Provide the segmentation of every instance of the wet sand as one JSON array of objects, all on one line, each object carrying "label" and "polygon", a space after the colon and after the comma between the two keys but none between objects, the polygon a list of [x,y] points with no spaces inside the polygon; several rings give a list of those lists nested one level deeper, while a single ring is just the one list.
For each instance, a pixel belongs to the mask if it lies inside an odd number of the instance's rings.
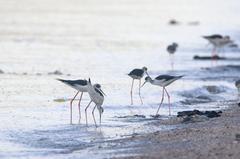
[{"label": "wet sand", "polygon": [[[229,103],[229,108],[223,111],[222,117],[213,118],[202,122],[197,122],[185,124],[186,123],[181,123],[183,126],[170,131],[157,132],[141,135],[134,135],[129,138],[109,142],[106,146],[100,149],[115,149],[117,155],[113,153],[112,154],[111,158],[159,158],[170,159],[174,158],[183,159],[217,159],[238,159],[240,155],[240,107],[233,101]],[[176,122],[180,122],[182,120],[174,118],[164,124],[176,124]],[[160,122],[159,125],[164,123]]]}]

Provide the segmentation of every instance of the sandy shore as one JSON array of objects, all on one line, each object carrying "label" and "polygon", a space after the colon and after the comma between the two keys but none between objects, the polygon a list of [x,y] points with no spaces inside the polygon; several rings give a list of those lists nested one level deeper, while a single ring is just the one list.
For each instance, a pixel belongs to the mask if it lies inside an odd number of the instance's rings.
[{"label": "sandy shore", "polygon": [[[217,118],[213,118],[206,121],[183,124],[185,126],[170,131],[156,132],[148,134],[140,135],[135,135],[129,138],[115,141],[108,144],[103,149],[108,149],[111,147],[119,154],[111,156],[111,158],[157,158],[172,159],[172,158],[187,159],[239,159],[240,153],[240,108],[237,104],[232,102],[227,110],[224,110],[222,116]],[[162,124],[161,122],[157,124]]]}]

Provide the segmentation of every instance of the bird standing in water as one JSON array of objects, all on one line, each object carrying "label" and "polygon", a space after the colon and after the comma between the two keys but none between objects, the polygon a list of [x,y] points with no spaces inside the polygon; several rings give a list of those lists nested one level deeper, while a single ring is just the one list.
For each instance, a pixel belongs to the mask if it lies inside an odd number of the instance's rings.
[{"label": "bird standing in water", "polygon": [[174,42],[170,45],[168,45],[167,50],[170,55],[172,54],[173,55],[176,51],[178,47],[178,44]]},{"label": "bird standing in water", "polygon": [[152,84],[152,85],[156,85],[161,87],[163,88],[162,93],[162,98],[159,106],[157,110],[156,115],[157,117],[160,108],[163,102],[164,98],[164,92],[166,92],[168,98],[169,108],[169,115],[171,115],[170,104],[170,96],[168,92],[167,91],[166,87],[175,81],[183,77],[184,76],[178,76],[164,75],[160,75],[158,76],[153,80],[150,76],[147,76],[145,79],[144,85],[143,83],[142,87],[148,82]]},{"label": "bird standing in water", "polygon": [[133,100],[132,93],[134,82],[134,80],[139,80],[139,94],[138,92],[139,96],[140,100],[142,105],[143,103],[141,95],[141,80],[144,75],[145,72],[148,76],[147,69],[147,67],[143,67],[142,69],[134,69],[127,75],[130,76],[132,79],[132,83],[130,92],[131,100],[131,105],[133,105]]},{"label": "bird standing in water", "polygon": [[214,35],[207,36],[203,36],[203,38],[209,41],[209,43],[213,45],[212,54],[212,56],[213,60],[216,56],[217,58],[217,53],[220,51],[217,51],[217,50],[222,48],[229,44],[233,43],[233,42],[230,38],[229,36],[223,36],[218,34],[214,34]]},{"label": "bird standing in water", "polygon": [[177,50],[178,46],[178,44],[174,42],[170,45],[168,45],[167,49],[166,49],[170,56],[171,65],[172,71],[174,68],[174,54]]},{"label": "bird standing in water", "polygon": [[79,117],[79,122],[80,124],[81,116],[80,105],[82,98],[84,92],[88,92],[87,81],[88,80],[80,80],[82,79],[76,80],[69,80],[57,79],[57,80],[62,82],[67,85],[77,90],[77,92],[70,102],[70,124],[72,124],[72,104],[75,99],[79,93],[80,91],[81,93],[80,98],[78,103]]},{"label": "bird standing in water", "polygon": [[97,84],[93,85],[91,83],[90,77],[87,83],[88,91],[88,92],[91,99],[91,100],[85,109],[86,125],[88,125],[87,116],[87,110],[91,103],[94,102],[95,104],[95,105],[92,111],[92,115],[94,120],[95,126],[97,127],[96,121],[95,119],[94,110],[97,108],[99,112],[100,120],[100,126],[101,124],[101,120],[102,114],[104,110],[102,106],[102,105],[104,101],[104,97],[105,93],[101,90],[101,85]]}]

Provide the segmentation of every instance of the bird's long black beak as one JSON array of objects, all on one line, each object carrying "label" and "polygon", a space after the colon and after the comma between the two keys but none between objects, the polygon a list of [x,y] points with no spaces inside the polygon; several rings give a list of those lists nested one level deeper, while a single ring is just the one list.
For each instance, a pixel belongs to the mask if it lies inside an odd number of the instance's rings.
[{"label": "bird's long black beak", "polygon": [[146,81],[142,84],[141,88],[148,82]]},{"label": "bird's long black beak", "polygon": [[148,72],[146,71],[147,76],[149,76]]},{"label": "bird's long black beak", "polygon": [[97,88],[105,97],[106,95],[100,88]]}]

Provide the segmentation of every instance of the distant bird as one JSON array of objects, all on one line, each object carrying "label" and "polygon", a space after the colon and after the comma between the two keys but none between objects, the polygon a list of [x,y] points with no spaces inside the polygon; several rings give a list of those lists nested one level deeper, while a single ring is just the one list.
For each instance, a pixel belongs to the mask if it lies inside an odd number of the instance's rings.
[{"label": "distant bird", "polygon": [[208,36],[203,36],[203,38],[209,41],[209,44],[210,42],[213,46],[212,55],[212,57],[215,57],[217,54],[217,49],[220,49],[224,47],[229,44],[233,43],[233,42],[230,38],[229,36],[223,36],[219,34],[216,34]]},{"label": "distant bird", "polygon": [[72,124],[72,104],[74,100],[77,96],[79,93],[80,91],[81,93],[80,98],[78,103],[79,115],[79,122],[80,124],[81,116],[80,105],[82,98],[84,92],[88,92],[87,81],[88,80],[80,80],[82,79],[76,80],[71,80],[57,79],[57,80],[62,82],[67,85],[77,90],[77,92],[73,98],[70,102],[70,124]]},{"label": "distant bird", "polygon": [[139,97],[141,101],[141,104],[143,104],[142,98],[141,95],[141,89],[140,91],[141,87],[141,80],[144,75],[145,72],[148,76],[147,69],[147,67],[143,67],[142,69],[134,69],[127,75],[130,76],[132,78],[132,82],[130,94],[131,96],[131,105],[133,105],[133,100],[132,93],[134,82],[134,80],[139,80]]},{"label": "distant bird", "polygon": [[172,44],[167,46],[167,49],[166,49],[170,56],[171,67],[173,71],[174,68],[174,54],[177,50],[178,46],[178,44],[174,42]]},{"label": "distant bird", "polygon": [[175,53],[178,47],[178,44],[174,42],[172,44],[167,46],[167,50],[170,55]]},{"label": "distant bird", "polygon": [[239,95],[240,93],[240,80],[237,80],[235,83],[236,88],[237,87]]},{"label": "distant bird", "polygon": [[102,106],[102,105],[104,101],[104,97],[105,93],[101,90],[101,85],[99,84],[92,85],[91,82],[90,77],[87,83],[88,91],[88,92],[91,99],[91,100],[85,109],[86,123],[86,125],[88,125],[87,116],[87,110],[91,103],[94,102],[95,104],[94,109],[93,107],[92,113],[95,125],[97,127],[96,121],[95,119],[94,110],[97,108],[99,112],[100,118],[100,126],[101,124],[101,117],[104,110]]},{"label": "distant bird", "polygon": [[159,86],[163,88],[162,93],[162,98],[159,106],[157,110],[156,115],[157,117],[160,108],[163,102],[164,98],[164,92],[166,92],[168,98],[169,106],[169,115],[171,115],[170,104],[170,96],[166,89],[166,87],[175,81],[183,77],[184,76],[178,76],[164,75],[160,75],[158,76],[153,80],[150,76],[147,76],[145,79],[144,85],[143,83],[142,88],[145,84],[145,83],[149,82],[153,85],[155,85]]}]

